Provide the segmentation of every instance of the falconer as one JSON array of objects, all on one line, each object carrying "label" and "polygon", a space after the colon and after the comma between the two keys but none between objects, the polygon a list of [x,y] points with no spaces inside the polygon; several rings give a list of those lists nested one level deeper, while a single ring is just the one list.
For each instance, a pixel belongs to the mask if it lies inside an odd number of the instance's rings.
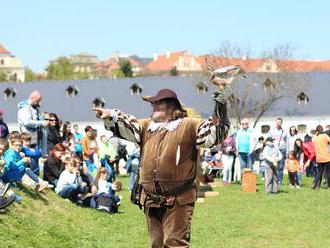
[{"label": "falconer", "polygon": [[207,120],[202,120],[188,117],[186,112],[181,105],[176,93],[169,89],[161,89],[154,97],[144,97],[143,99],[151,104],[153,111],[151,118],[138,120],[134,116],[124,113],[117,109],[110,109],[94,108],[97,117],[103,120],[107,130],[111,130],[115,136],[137,143],[141,147],[140,178],[140,185],[142,185],[142,192],[140,196],[140,202],[144,209],[148,228],[148,232],[152,247],[189,247],[192,217],[197,194],[195,185],[198,149],[202,147],[213,147],[230,127],[226,112],[226,103],[223,89],[228,81],[218,80],[211,74],[211,81],[219,86],[219,90],[215,93],[213,98],[217,106],[212,117]]}]

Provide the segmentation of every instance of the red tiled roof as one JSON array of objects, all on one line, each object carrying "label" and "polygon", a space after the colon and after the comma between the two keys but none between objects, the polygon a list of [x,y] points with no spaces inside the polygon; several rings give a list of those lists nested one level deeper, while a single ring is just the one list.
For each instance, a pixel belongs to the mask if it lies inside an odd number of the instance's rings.
[{"label": "red tiled roof", "polygon": [[0,54],[10,54],[10,53],[1,43],[0,46]]},{"label": "red tiled roof", "polygon": [[[207,58],[208,63],[215,68],[224,66],[233,65],[237,65],[241,67],[244,71],[249,72],[256,72],[263,64],[267,62],[267,59],[249,58],[250,59],[232,58],[228,58],[213,56],[200,56],[195,59],[202,65],[203,70],[207,70],[207,66],[205,60]],[[292,60],[288,60],[286,61],[281,61],[275,64],[280,66],[279,70],[285,71],[298,72],[324,71],[330,71],[330,60],[322,61],[314,61]]]},{"label": "red tiled roof", "polygon": [[262,65],[263,61],[262,59],[249,59],[233,58],[229,58],[214,56],[200,56],[195,59],[201,64],[203,70],[207,70],[207,66],[206,63],[205,58],[207,58],[207,61],[212,67],[217,68],[225,66],[234,65],[240,66],[244,71],[248,72],[252,72],[256,71],[258,67]]},{"label": "red tiled roof", "polygon": [[168,57],[166,54],[158,55],[157,59],[150,62],[146,67],[146,69],[152,72],[163,71],[167,71],[171,70],[173,66],[177,61],[179,57],[183,55],[187,51],[180,51],[176,52],[171,52]]}]

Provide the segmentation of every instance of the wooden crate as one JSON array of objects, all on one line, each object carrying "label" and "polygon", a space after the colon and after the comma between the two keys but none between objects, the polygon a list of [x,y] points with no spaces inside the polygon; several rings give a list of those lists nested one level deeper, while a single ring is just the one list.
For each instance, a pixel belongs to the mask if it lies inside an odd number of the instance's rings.
[{"label": "wooden crate", "polygon": [[242,179],[242,191],[245,192],[256,192],[256,174],[250,169],[244,169]]}]

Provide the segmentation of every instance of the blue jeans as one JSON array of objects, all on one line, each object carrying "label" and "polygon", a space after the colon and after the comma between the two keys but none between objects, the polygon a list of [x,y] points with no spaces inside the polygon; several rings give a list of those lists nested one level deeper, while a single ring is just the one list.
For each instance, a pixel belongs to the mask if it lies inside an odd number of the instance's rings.
[{"label": "blue jeans", "polygon": [[137,169],[135,170],[136,169],[131,169],[130,175],[129,186],[129,190],[132,191],[134,184],[137,173]]},{"label": "blue jeans", "polygon": [[60,196],[64,198],[70,199],[72,201],[76,201],[79,193],[79,186],[75,184],[71,184],[64,187],[58,194]]},{"label": "blue jeans", "polygon": [[248,168],[252,169],[252,163],[251,154],[247,153],[239,152],[238,155],[239,160],[242,173],[243,171],[244,168]]},{"label": "blue jeans", "polygon": [[283,176],[283,172],[285,163],[286,155],[286,149],[280,149],[281,155],[282,153],[282,158],[278,163],[278,183],[281,184],[282,184]]},{"label": "blue jeans", "polygon": [[232,173],[232,169],[234,158],[234,156],[232,155],[223,154],[221,159],[222,161],[224,166],[223,171],[223,181],[226,182],[231,182]]},{"label": "blue jeans", "polygon": [[34,182],[39,183],[39,178],[30,168],[26,168],[26,171],[25,172]]}]

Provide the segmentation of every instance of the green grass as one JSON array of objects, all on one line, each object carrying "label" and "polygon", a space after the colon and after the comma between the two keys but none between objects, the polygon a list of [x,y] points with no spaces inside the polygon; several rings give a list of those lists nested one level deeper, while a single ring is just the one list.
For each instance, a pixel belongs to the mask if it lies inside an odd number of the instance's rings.
[{"label": "green grass", "polygon": [[[314,191],[310,189],[311,181],[304,178],[305,186],[299,190],[288,188],[287,184],[282,187],[279,195],[265,195],[263,184],[258,184],[258,193],[242,193],[239,185],[234,185],[218,188],[219,196],[205,198],[205,203],[196,204],[193,221],[191,247],[326,247],[330,247],[329,231],[330,221],[330,192],[324,189]],[[1,247],[137,247],[149,247],[149,245],[143,212],[129,202],[129,193],[125,190],[120,193],[124,198],[119,214],[111,215],[101,213],[91,209],[78,207],[58,197],[52,192],[48,192],[39,196],[28,192],[20,193],[24,198],[22,203],[13,205],[4,212],[0,212],[0,241]],[[127,189],[128,178],[121,178]]]}]

